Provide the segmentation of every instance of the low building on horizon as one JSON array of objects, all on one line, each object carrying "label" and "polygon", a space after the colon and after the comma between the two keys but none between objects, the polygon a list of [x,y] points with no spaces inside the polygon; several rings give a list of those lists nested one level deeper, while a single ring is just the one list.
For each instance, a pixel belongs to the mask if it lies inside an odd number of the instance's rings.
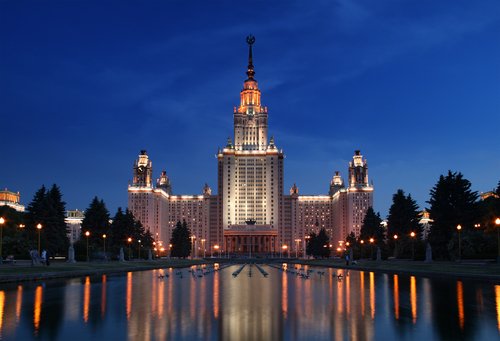
[{"label": "low building on horizon", "polygon": [[25,210],[25,206],[20,203],[20,192],[15,192],[9,191],[6,187],[4,190],[0,190],[0,206],[8,206],[14,209],[19,212],[24,212]]}]

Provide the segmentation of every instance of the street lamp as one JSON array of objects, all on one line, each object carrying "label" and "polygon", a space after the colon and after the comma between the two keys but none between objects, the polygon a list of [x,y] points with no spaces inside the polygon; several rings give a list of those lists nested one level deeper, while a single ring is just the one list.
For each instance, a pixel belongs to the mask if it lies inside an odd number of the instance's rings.
[{"label": "street lamp", "polygon": [[90,232],[88,231],[86,231],[85,234],[87,240],[86,245],[86,257],[88,263],[89,261],[89,240]]},{"label": "street lamp", "polygon": [[103,239],[104,255],[104,259],[106,259],[106,236],[107,238],[106,234],[104,234],[102,235]]},{"label": "street lamp", "polygon": [[364,257],[363,256],[363,252],[364,240],[360,240],[360,245],[361,243],[360,247],[360,251],[361,255],[360,258]]},{"label": "street lamp", "polygon": [[[216,254],[219,250],[219,245],[215,244],[217,245],[214,245],[214,248]],[[220,258],[220,255],[219,256]]]},{"label": "street lamp", "polygon": [[497,259],[497,263],[500,263],[500,231],[499,233],[500,227],[500,218],[496,218],[495,221],[496,228],[497,232],[497,244],[498,252]]},{"label": "street lamp", "polygon": [[203,252],[203,258],[205,258],[205,250],[206,252],[205,247],[205,243],[206,239],[202,238],[204,239],[201,239],[202,246]]},{"label": "street lamp", "polygon": [[[283,252],[283,253],[287,253],[286,252],[288,248],[288,247],[286,244],[282,246]],[[288,259],[289,257],[289,251],[288,253]]]},{"label": "street lamp", "polygon": [[370,258],[372,261],[373,257],[373,247],[374,239],[373,237],[369,239],[369,241],[371,245],[370,251],[371,250],[370,254]]},{"label": "street lamp", "polygon": [[36,226],[36,227],[38,231],[38,255],[40,255],[40,232],[42,228],[42,224],[38,223]]},{"label": "street lamp", "polygon": [[393,237],[395,242],[394,257],[395,258],[397,258],[398,254],[397,253],[397,242],[398,236],[396,233]]},{"label": "street lamp", "polygon": [[310,236],[308,235],[307,234],[304,238],[304,251],[303,249],[304,255],[304,259],[308,258],[307,257],[307,245],[309,242]]},{"label": "street lamp", "polygon": [[128,241],[129,249],[129,260],[131,260],[131,246],[132,238],[130,237],[126,240]]},{"label": "street lamp", "polygon": [[190,236],[191,240],[191,251],[192,251],[191,255],[191,259],[193,259],[195,251],[194,244],[194,239],[197,238],[193,235]]},{"label": "street lamp", "polygon": [[141,253],[142,247],[141,240],[138,240],[139,246],[139,261],[141,258]]},{"label": "street lamp", "polygon": [[458,242],[459,250],[458,259],[460,262],[461,258],[461,231],[462,227],[459,223],[456,228],[458,232]]},{"label": "street lamp", "polygon": [[415,232],[412,231],[410,234],[410,235],[412,239],[412,260],[414,260],[414,240],[416,235]]},{"label": "street lamp", "polygon": [[3,231],[3,226],[5,223],[5,219],[2,217],[0,217],[0,264],[4,263],[3,262],[2,253],[3,235],[2,237]]},{"label": "street lamp", "polygon": [[301,240],[302,239],[295,239],[296,245],[296,258],[298,258],[298,254],[299,244]]}]

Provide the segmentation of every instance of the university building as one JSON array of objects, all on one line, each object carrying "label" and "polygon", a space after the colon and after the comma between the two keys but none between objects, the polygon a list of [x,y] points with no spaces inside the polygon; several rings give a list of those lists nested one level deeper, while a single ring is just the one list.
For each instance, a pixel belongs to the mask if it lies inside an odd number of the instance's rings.
[{"label": "university building", "polygon": [[20,203],[20,194],[19,192],[15,192],[9,191],[6,187],[4,190],[0,190],[0,206],[8,206],[14,209],[19,212],[24,212],[25,210],[25,206]]},{"label": "university building", "polygon": [[240,94],[240,105],[234,108],[234,137],[228,139],[225,147],[218,150],[217,157],[218,185],[216,195],[206,183],[199,195],[173,195],[170,180],[165,171],[161,172],[160,177],[154,182],[152,161],[146,151],[141,151],[133,166],[133,179],[128,188],[128,206],[136,218],[151,232],[157,243],[167,250],[172,231],[178,221],[186,221],[195,239],[195,252],[198,256],[220,252],[274,254],[285,250],[292,254],[303,253],[307,234],[325,227],[335,248],[338,241],[343,241],[351,231],[358,235],[367,209],[373,205],[373,188],[368,179],[368,166],[360,151],[356,151],[349,165],[345,184],[339,172],[335,172],[329,186],[328,195],[301,195],[295,183],[286,195],[283,185],[284,179],[284,152],[275,145],[274,138],[268,136],[268,108],[263,106],[253,64],[252,47],[255,39],[250,35],[247,39],[249,50],[247,76]]}]

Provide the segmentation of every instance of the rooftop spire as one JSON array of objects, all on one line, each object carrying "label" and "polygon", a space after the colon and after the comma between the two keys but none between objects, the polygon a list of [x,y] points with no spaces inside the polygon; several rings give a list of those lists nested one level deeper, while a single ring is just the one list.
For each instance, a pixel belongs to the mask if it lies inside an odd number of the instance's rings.
[{"label": "rooftop spire", "polygon": [[248,35],[250,36],[247,36],[246,40],[249,46],[249,54],[248,69],[246,73],[247,73],[248,77],[249,80],[253,80],[254,78],[255,73],[253,64],[252,51],[252,46],[255,42],[255,37],[252,35]]}]

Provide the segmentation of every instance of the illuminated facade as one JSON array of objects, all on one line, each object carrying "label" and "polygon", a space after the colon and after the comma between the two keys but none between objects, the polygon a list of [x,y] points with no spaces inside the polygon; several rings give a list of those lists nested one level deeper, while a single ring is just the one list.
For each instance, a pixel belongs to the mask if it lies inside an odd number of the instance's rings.
[{"label": "illuminated facade", "polygon": [[257,83],[253,64],[252,47],[255,40],[251,35],[247,40],[249,47],[249,61],[243,88],[240,93],[240,104],[233,110],[234,126],[234,137],[228,139],[225,147],[217,152],[218,179],[217,194],[213,194],[209,186],[205,184],[200,195],[173,195],[170,181],[164,170],[154,186],[152,162],[145,151],[141,151],[133,167],[133,180],[128,189],[128,205],[133,214],[152,234],[160,245],[167,247],[173,229],[178,221],[186,221],[194,236],[197,255],[219,251],[235,253],[279,253],[285,244],[289,252],[303,252],[306,234],[325,228],[334,242],[341,241],[352,231],[358,234],[366,211],[373,203],[373,188],[368,181],[368,165],[358,150],[349,164],[347,187],[338,172],[333,175],[328,195],[299,195],[298,187],[294,184],[289,195],[285,195],[283,186],[284,170],[284,153],[276,145],[273,137],[268,138],[268,109],[261,104],[261,93]]},{"label": "illuminated facade", "polygon": [[6,189],[4,190],[0,190],[0,206],[8,206],[20,212],[24,212],[25,208],[25,206],[21,204],[20,203],[20,193],[18,192],[12,192]]},{"label": "illuminated facade", "polygon": [[75,210],[69,210],[65,212],[65,222],[67,226],[68,236],[69,241],[71,245],[80,239],[81,231],[81,226],[86,213],[77,209]]}]

